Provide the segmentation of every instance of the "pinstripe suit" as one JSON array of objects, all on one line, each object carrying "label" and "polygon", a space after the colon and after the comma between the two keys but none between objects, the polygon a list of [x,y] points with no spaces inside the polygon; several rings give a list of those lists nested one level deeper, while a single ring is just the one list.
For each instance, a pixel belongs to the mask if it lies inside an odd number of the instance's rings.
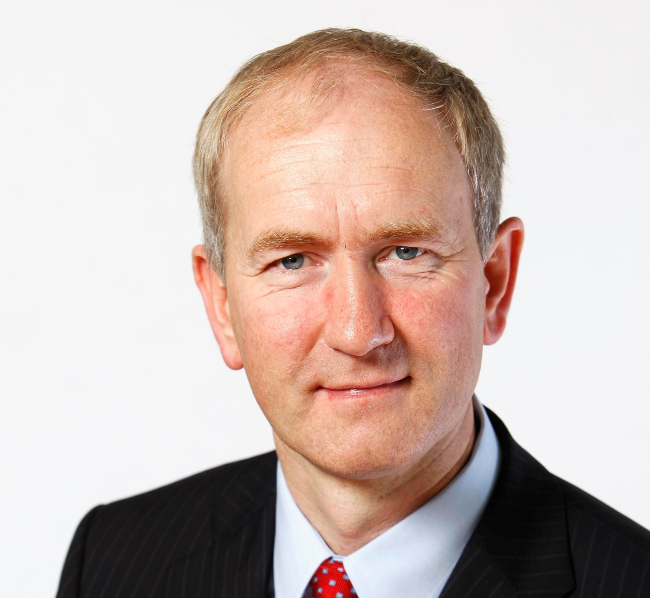
[{"label": "pinstripe suit", "polygon": [[[271,453],[208,471],[144,494],[91,510],[78,527],[63,570],[58,598],[154,598],[259,598],[272,595],[272,557],[274,533],[276,456]],[[549,473],[514,441],[501,421],[489,411],[502,451],[501,471],[489,504],[445,587],[441,598],[502,598],[520,596],[531,598],[620,598],[650,598],[650,533],[580,490]]]}]

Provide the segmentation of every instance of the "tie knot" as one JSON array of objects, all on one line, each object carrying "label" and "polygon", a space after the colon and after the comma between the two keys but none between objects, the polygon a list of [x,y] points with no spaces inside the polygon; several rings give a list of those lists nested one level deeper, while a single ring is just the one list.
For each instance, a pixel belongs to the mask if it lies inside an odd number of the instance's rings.
[{"label": "tie knot", "polygon": [[314,573],[310,582],[313,598],[357,598],[357,595],[345,570],[343,563],[332,558],[328,558],[320,565]]}]

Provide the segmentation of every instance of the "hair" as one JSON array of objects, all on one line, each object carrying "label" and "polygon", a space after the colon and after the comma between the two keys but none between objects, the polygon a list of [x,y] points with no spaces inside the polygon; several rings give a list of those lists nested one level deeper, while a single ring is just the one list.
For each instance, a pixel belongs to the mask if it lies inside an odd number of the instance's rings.
[{"label": "hair", "polygon": [[476,237],[481,257],[485,261],[499,224],[502,195],[502,181],[505,153],[501,133],[487,103],[473,82],[458,69],[444,62],[426,48],[385,34],[354,29],[331,28],[309,33],[287,44],[257,55],[244,64],[208,108],[203,117],[198,131],[193,166],[201,213],[206,254],[211,265],[224,277],[224,242],[227,207],[221,192],[222,165],[229,136],[250,108],[263,94],[274,90],[278,92],[300,86],[312,75],[310,86],[296,113],[312,110],[314,102],[340,91],[344,77],[331,75],[343,64],[349,72],[378,73],[387,77],[421,103],[423,109],[432,111],[445,126],[457,145],[465,165],[473,193],[473,218]]}]

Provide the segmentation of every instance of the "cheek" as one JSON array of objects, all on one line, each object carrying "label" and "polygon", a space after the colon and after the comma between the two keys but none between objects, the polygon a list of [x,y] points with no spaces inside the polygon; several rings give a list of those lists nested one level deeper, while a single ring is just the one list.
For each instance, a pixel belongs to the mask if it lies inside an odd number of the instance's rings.
[{"label": "cheek", "polygon": [[246,324],[238,327],[238,337],[244,365],[251,382],[255,379],[271,374],[280,381],[294,375],[318,338],[319,330],[319,304],[310,295],[293,290],[289,292],[275,292],[242,304],[236,319]]},{"label": "cheek", "polygon": [[462,276],[432,281],[421,289],[413,288],[391,294],[391,318],[408,345],[415,349],[416,355],[411,356],[419,359],[423,358],[430,363],[432,368],[437,369],[465,365],[478,356],[479,362],[482,348],[483,308],[481,288],[476,282],[475,277]]}]

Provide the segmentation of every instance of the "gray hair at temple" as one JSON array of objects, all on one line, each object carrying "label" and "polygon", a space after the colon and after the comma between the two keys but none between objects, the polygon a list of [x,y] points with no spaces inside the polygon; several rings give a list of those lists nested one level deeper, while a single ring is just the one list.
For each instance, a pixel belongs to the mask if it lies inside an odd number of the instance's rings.
[{"label": "gray hair at temple", "polygon": [[313,111],[315,105],[339,93],[344,85],[346,72],[378,73],[391,79],[398,86],[421,102],[423,109],[432,111],[454,140],[464,161],[473,193],[473,217],[476,236],[481,257],[485,261],[499,224],[502,195],[502,177],[505,154],[501,133],[487,103],[473,82],[459,70],[444,62],[425,47],[384,34],[353,29],[330,28],[307,34],[290,43],[257,55],[243,65],[209,107],[203,117],[198,131],[193,165],[201,212],[206,253],[211,266],[224,278],[224,240],[228,211],[221,192],[222,164],[230,133],[251,106],[265,93],[275,90],[280,94],[309,83],[298,108],[291,111],[293,119],[300,119],[301,111]]}]

